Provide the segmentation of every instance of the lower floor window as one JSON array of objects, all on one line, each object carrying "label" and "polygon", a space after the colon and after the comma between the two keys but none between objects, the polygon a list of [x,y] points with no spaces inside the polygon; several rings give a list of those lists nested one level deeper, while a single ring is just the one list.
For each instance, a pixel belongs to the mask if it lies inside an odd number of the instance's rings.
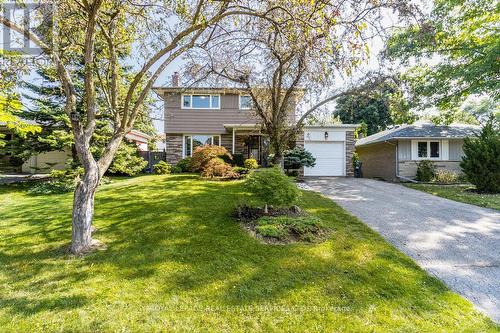
[{"label": "lower floor window", "polygon": [[198,147],[205,145],[220,145],[220,135],[184,135],[184,157],[188,157],[192,156],[193,151]]},{"label": "lower floor window", "polygon": [[439,158],[440,156],[440,146],[439,148],[440,142],[438,141],[419,141],[417,144],[417,148],[418,158]]}]

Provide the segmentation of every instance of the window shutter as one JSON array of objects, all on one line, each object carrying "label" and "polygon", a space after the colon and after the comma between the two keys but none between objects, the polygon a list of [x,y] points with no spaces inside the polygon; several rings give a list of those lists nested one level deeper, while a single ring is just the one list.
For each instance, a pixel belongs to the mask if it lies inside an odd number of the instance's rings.
[{"label": "window shutter", "polygon": [[416,140],[412,140],[411,143],[411,160],[417,160],[418,158],[417,154],[418,151],[417,146],[417,142]]},{"label": "window shutter", "polygon": [[447,140],[442,140],[441,143],[441,159],[444,160],[449,160],[449,141]]}]

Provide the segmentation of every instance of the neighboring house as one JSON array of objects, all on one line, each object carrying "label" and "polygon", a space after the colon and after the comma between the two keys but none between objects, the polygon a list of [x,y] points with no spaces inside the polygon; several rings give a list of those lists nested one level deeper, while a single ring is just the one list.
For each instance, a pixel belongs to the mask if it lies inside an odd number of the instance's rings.
[{"label": "neighboring house", "polygon": [[[183,158],[191,156],[193,152],[197,147],[209,144],[224,146],[231,154],[242,154],[244,158],[254,158],[260,163],[264,162],[268,154],[268,141],[261,131],[260,122],[253,109],[251,97],[243,89],[229,88],[195,88],[179,87],[179,74],[175,73],[172,78],[172,87],[157,87],[153,90],[164,100],[165,138],[165,148],[167,162],[174,164]],[[334,125],[318,127],[310,126],[304,128],[305,136],[301,134],[296,143],[311,151],[317,157],[317,165],[313,168],[306,168],[305,175],[343,176],[352,176],[352,167],[351,158],[354,147],[354,135],[355,125]],[[291,108],[290,120],[295,120],[295,104]]]},{"label": "neighboring house", "polygon": [[[20,172],[27,173],[47,173],[53,170],[60,170],[65,168],[67,160],[72,157],[72,152],[70,148],[42,153],[32,156],[20,166],[12,165],[10,160],[11,154],[9,151],[9,142],[12,138],[12,133],[4,126],[0,125],[0,132],[5,134],[6,147],[2,150],[6,153],[0,156],[0,172],[7,173],[7,172],[16,173]],[[125,135],[125,140],[135,143],[137,146],[139,151],[148,151],[148,142],[150,136],[142,132],[135,130],[133,130]]]},{"label": "neighboring house", "polygon": [[425,121],[420,121],[410,125],[404,125],[380,132],[359,140],[356,144],[356,151],[361,159],[363,177],[384,179],[390,181],[396,181],[406,178],[415,178],[418,164],[421,160],[429,160],[434,161],[437,168],[449,170],[461,174],[461,169],[459,165],[463,155],[462,147],[464,138],[476,135],[480,130],[479,126],[460,124],[453,124],[448,126],[438,125]]},{"label": "neighboring house", "polygon": [[136,130],[132,130],[127,134],[125,136],[125,140],[131,143],[135,143],[139,151],[148,151],[148,143],[151,138],[151,136],[143,132]]}]

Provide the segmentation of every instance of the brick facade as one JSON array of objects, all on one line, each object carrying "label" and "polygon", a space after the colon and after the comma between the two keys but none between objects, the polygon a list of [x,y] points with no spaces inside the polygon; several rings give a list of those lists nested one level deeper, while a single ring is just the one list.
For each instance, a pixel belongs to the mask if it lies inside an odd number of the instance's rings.
[{"label": "brick facade", "polygon": [[175,164],[180,160],[182,159],[183,141],[182,143],[183,137],[182,135],[177,135],[173,134],[171,135],[166,135],[166,158],[167,162],[171,164]]},{"label": "brick facade", "polygon": [[364,178],[380,178],[389,181],[394,181],[396,177],[396,147],[394,144],[382,142],[371,145],[357,147],[357,151],[359,155],[362,165],[361,169]]},{"label": "brick facade", "polygon": [[355,151],[355,143],[356,141],[354,137],[354,131],[346,131],[346,139],[345,143],[346,151],[346,176],[350,177],[354,176],[354,169],[352,161],[353,154]]}]

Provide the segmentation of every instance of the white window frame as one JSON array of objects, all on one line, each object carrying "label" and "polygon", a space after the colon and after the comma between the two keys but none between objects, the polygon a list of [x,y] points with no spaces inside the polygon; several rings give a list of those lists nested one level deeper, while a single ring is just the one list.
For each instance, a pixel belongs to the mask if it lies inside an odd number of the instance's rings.
[{"label": "white window frame", "polygon": [[[413,145],[414,149],[416,149],[414,156],[415,160],[441,160],[443,157],[443,151],[442,147],[443,145],[441,141],[439,140],[414,140],[415,144]],[[423,143],[425,142],[427,145],[427,156],[425,157],[419,157],[418,154],[418,144],[422,142]],[[439,146],[439,157],[431,157],[431,152],[430,143],[433,142],[437,142]]]},{"label": "white window frame", "polygon": [[[221,135],[219,134],[203,134],[197,133],[195,134],[183,134],[182,149],[182,157],[184,158],[192,156],[193,148],[193,136],[208,136],[212,137],[212,145],[213,143],[213,137],[217,137],[219,138],[219,142],[218,146],[221,146]],[[191,150],[190,155],[187,155],[186,152],[186,137],[189,136],[190,138],[190,144]]]},{"label": "white window frame", "polygon": [[[214,110],[219,110],[221,107],[221,95],[219,94],[204,94],[198,93],[200,94],[181,94],[181,109],[189,109]],[[207,108],[193,107],[192,98],[194,96],[209,96],[209,102],[210,106]],[[219,100],[219,106],[217,107],[212,107],[212,97],[215,97],[213,96],[217,96]],[[190,98],[190,105],[189,107],[185,107],[183,101],[184,103],[184,97],[186,97],[187,96],[191,97]]]},{"label": "white window frame", "polygon": [[[252,108],[253,107],[243,108],[241,104],[241,99],[243,96],[248,97],[252,98],[251,97],[251,95],[247,94],[240,94],[239,97],[239,109],[242,110],[251,110]],[[253,103],[253,100],[252,101]]]}]

